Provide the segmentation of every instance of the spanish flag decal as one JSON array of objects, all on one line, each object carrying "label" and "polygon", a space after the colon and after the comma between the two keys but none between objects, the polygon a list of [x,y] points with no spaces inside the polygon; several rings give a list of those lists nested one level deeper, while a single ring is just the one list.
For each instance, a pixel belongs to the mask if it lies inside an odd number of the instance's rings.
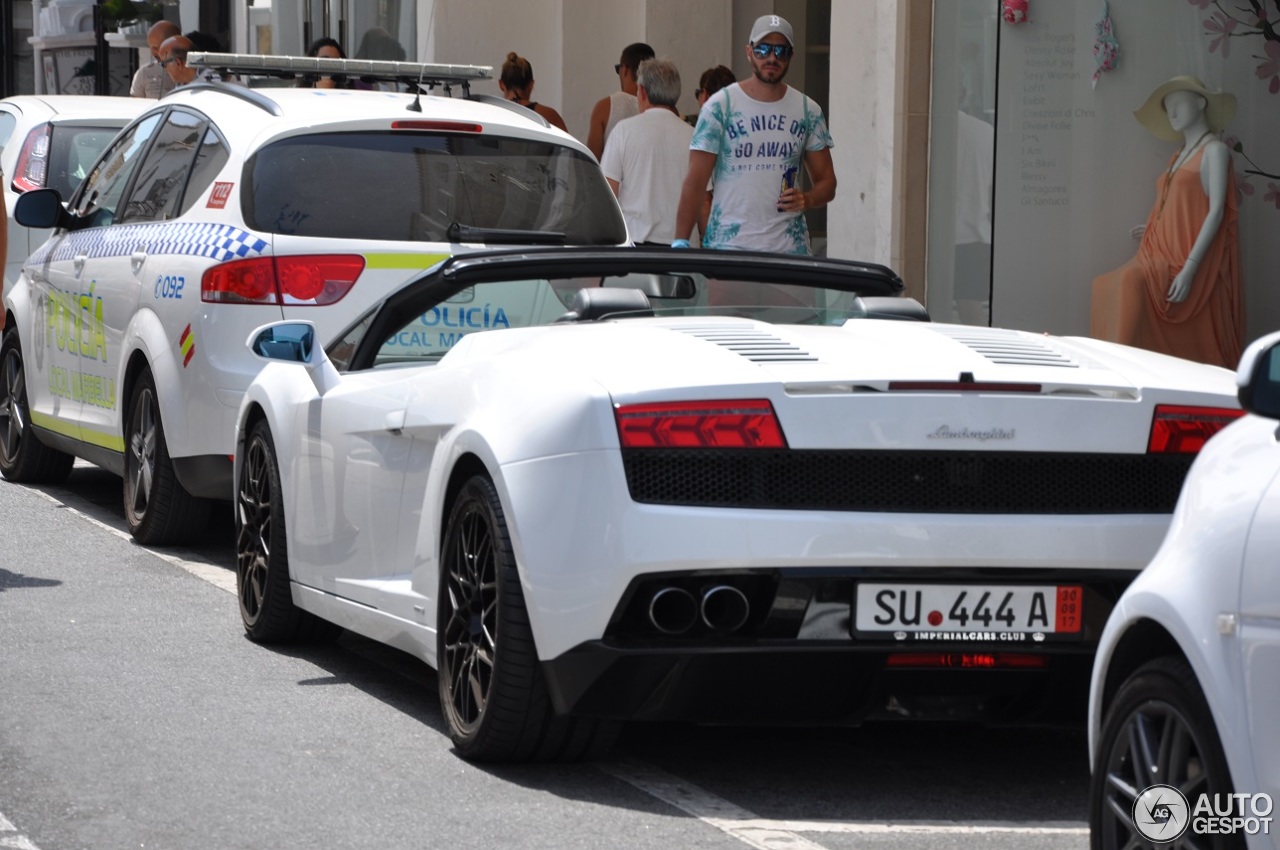
[{"label": "spanish flag decal", "polygon": [[191,326],[187,325],[180,337],[179,343],[181,351],[183,355],[183,364],[184,368],[188,365],[194,354],[194,342],[191,330]]}]

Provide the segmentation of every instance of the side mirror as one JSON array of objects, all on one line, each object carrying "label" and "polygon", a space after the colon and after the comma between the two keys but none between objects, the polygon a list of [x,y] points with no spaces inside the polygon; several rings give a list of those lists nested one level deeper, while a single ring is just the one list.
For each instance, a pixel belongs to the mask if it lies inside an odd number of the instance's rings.
[{"label": "side mirror", "polygon": [[28,228],[39,229],[64,228],[70,223],[70,215],[64,208],[60,194],[56,189],[46,189],[31,190],[19,196],[14,207],[14,218],[20,224]]},{"label": "side mirror", "polygon": [[314,326],[309,323],[277,323],[258,330],[248,343],[253,352],[264,359],[300,363],[309,363],[314,342]]},{"label": "side mirror", "polygon": [[246,341],[246,346],[257,356],[263,360],[301,364],[305,367],[318,393],[323,395],[339,383],[340,375],[322,348],[316,345],[316,329],[312,322],[277,322],[254,329]]},{"label": "side mirror", "polygon": [[1280,419],[1280,333],[1273,333],[1256,341],[1247,348],[1241,359],[1237,373],[1238,397],[1241,407],[1250,413],[1274,419]]}]

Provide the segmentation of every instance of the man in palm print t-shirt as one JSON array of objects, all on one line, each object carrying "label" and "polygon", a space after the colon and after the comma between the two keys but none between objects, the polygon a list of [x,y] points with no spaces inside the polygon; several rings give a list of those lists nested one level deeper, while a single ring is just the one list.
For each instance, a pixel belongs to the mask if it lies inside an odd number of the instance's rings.
[{"label": "man in palm print t-shirt", "polygon": [[[782,82],[794,53],[791,24],[777,15],[765,15],[756,20],[746,52],[754,72],[750,78],[723,88],[706,101],[700,113],[690,147],[689,168],[682,190],[673,246],[686,246],[709,185],[713,200],[702,247],[804,254],[811,253],[804,211],[827,205],[835,196],[836,180],[830,152],[832,142],[821,108],[807,96]],[[802,191],[799,177],[802,164],[810,179],[812,188]]]}]

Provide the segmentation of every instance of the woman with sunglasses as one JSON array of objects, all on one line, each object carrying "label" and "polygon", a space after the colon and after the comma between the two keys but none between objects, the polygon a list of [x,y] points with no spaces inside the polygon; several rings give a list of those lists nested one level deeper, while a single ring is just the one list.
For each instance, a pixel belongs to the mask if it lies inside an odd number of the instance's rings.
[{"label": "woman with sunglasses", "polygon": [[[794,52],[792,26],[778,15],[763,15],[754,22],[746,52],[753,76],[715,92],[703,105],[691,144],[688,172],[681,194],[673,247],[686,247],[707,192],[712,191],[711,209],[702,243],[702,247],[812,254],[804,212],[826,205],[835,196],[836,180],[830,152],[832,141],[821,108],[811,99],[783,82]],[[800,186],[802,164],[811,184],[807,190]]]}]

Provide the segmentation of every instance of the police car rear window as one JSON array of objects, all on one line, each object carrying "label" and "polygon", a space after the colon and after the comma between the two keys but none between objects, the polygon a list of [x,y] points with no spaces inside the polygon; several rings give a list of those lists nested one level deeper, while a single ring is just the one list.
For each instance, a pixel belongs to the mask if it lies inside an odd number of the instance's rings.
[{"label": "police car rear window", "polygon": [[59,125],[54,128],[49,154],[49,163],[46,187],[58,190],[64,199],[69,199],[97,158],[117,134],[122,126],[123,122],[116,126]]},{"label": "police car rear window", "polygon": [[596,163],[586,155],[555,143],[490,135],[396,132],[315,134],[284,139],[261,149],[246,165],[245,222],[252,228],[278,234],[368,240],[449,241],[446,230],[455,222],[473,227],[562,232],[568,245],[618,244],[625,240],[625,228],[613,196]]}]

